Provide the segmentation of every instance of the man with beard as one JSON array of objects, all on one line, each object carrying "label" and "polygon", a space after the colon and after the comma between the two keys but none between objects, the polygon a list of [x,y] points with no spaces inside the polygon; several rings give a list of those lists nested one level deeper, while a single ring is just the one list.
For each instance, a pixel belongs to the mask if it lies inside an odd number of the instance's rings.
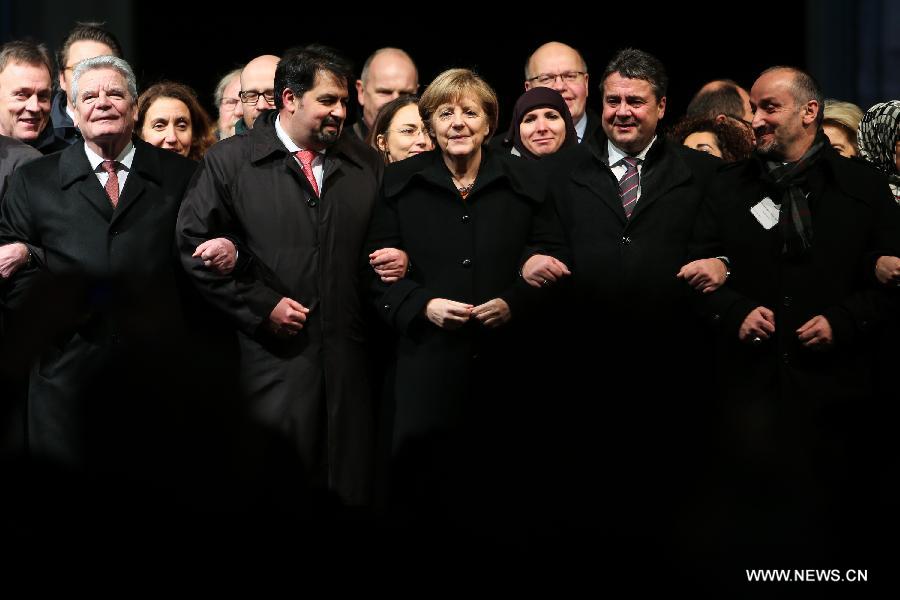
[{"label": "man with beard", "polygon": [[875,349],[872,338],[896,310],[896,291],[878,287],[874,274],[877,257],[900,251],[900,209],[893,201],[885,179],[862,163],[844,159],[833,150],[822,131],[823,100],[820,88],[808,74],[790,67],[773,67],[763,72],[750,91],[757,148],[753,158],[724,168],[714,182],[698,219],[693,254],[699,256],[728,255],[734,273],[722,288],[698,298],[717,335],[717,382],[722,408],[718,429],[722,438],[726,489],[731,495],[733,521],[713,527],[731,543],[768,560],[783,553],[808,559],[838,556],[841,550],[865,547],[866,521],[881,508],[870,484],[880,476],[871,441],[878,438],[878,418],[873,418],[872,383]]},{"label": "man with beard", "polygon": [[[288,51],[277,65],[274,89],[276,110],[261,113],[250,132],[217,143],[207,153],[183,205],[177,227],[183,264],[208,302],[226,314],[236,326],[240,353],[240,382],[248,416],[271,433],[272,438],[300,458],[312,487],[331,489],[350,505],[367,502],[371,484],[372,420],[360,299],[359,267],[364,267],[363,243],[383,168],[379,155],[348,132],[342,136],[351,71],[349,63],[329,47],[312,45]],[[206,250],[219,255],[237,256],[237,264],[223,268]],[[224,253],[210,245],[228,247]]]}]

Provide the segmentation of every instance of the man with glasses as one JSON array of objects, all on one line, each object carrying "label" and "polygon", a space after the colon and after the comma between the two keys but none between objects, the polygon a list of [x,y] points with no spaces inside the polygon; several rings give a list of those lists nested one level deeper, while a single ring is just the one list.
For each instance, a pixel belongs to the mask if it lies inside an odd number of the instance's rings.
[{"label": "man with glasses", "polygon": [[216,138],[220,140],[225,139],[235,134],[235,125],[243,116],[243,104],[240,99],[240,75],[243,68],[237,68],[222,77],[216,87],[214,94],[214,101],[218,111],[218,116],[216,128]]},{"label": "man with glasses", "polygon": [[755,141],[752,125],[753,115],[747,91],[731,80],[714,80],[702,86],[687,107],[686,116],[690,118],[709,118],[720,122],[727,120],[736,124],[746,131],[751,141]]},{"label": "man with glasses", "polygon": [[563,97],[570,111],[575,126],[579,144],[586,137],[591,137],[601,124],[597,114],[588,108],[586,103],[589,92],[589,79],[588,68],[581,54],[571,46],[558,42],[548,42],[537,49],[530,57],[526,64],[524,85],[526,91],[534,87],[549,87],[559,92]]},{"label": "man with glasses", "polygon": [[247,129],[251,129],[262,111],[275,109],[274,79],[279,57],[272,55],[263,55],[250,60],[241,72],[240,79],[240,99],[243,104],[243,117],[242,122],[238,122],[235,128],[235,133],[240,133]]}]

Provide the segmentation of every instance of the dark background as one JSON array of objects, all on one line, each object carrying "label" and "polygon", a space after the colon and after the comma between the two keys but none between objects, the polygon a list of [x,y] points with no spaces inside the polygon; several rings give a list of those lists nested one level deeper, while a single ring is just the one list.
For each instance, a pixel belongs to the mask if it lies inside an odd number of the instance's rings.
[{"label": "dark background", "polygon": [[295,7],[251,1],[226,10],[213,3],[86,0],[64,6],[48,0],[0,0],[0,41],[29,36],[56,50],[75,20],[103,20],[122,42],[126,57],[135,69],[141,90],[163,77],[192,85],[214,117],[212,90],[221,75],[263,53],[280,55],[287,47],[319,41],[342,50],[360,68],[372,50],[391,45],[407,50],[419,66],[421,89],[443,69],[462,66],[475,69],[497,90],[501,105],[501,129],[505,129],[510,109],[522,90],[524,62],[536,47],[549,40],[563,41],[581,50],[592,74],[590,105],[597,109],[601,100],[597,88],[605,64],[617,49],[630,46],[646,49],[664,61],[671,79],[666,122],[673,123],[702,83],[715,78],[730,78],[749,88],[760,70],[779,63],[805,68],[820,80],[827,96],[853,101],[865,108],[878,101],[900,97],[900,3],[880,0],[781,1],[767,4],[708,2],[680,3],[665,8],[650,2],[586,4],[549,3],[541,10],[512,4],[491,7],[487,3],[383,2],[363,9],[348,3],[297,3]]}]

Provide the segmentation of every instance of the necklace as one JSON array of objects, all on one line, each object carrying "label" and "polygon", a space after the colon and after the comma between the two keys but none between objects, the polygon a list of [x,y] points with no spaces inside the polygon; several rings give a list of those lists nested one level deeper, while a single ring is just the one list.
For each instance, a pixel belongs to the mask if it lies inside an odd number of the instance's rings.
[{"label": "necklace", "polygon": [[454,176],[452,176],[453,181],[456,188],[461,195],[465,198],[470,192],[473,188],[475,184],[474,179],[471,184],[465,185],[456,185],[461,182]]},{"label": "necklace", "polygon": [[470,184],[465,186],[458,186],[457,189],[461,195],[465,196],[471,191],[474,186],[474,181]]}]

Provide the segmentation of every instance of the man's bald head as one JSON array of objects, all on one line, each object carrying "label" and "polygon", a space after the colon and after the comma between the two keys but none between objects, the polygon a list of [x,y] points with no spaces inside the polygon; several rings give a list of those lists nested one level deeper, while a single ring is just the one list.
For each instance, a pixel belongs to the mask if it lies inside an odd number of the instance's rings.
[{"label": "man's bald head", "polygon": [[694,97],[688,107],[687,112],[688,116],[702,116],[716,119],[722,115],[735,118],[747,123],[751,122],[753,117],[750,105],[749,92],[732,80],[712,80],[703,85]]},{"label": "man's bald head", "polygon": [[[548,42],[537,49],[528,59],[525,69],[525,90],[541,86],[550,87],[560,92],[567,104],[574,122],[578,122],[584,115],[586,108],[586,101],[589,91],[589,79],[587,66],[581,54],[575,49],[563,43],[557,42]],[[554,77],[552,81],[542,82],[535,78],[543,76]],[[570,74],[572,80],[566,81],[561,74]]]},{"label": "man's bald head", "polygon": [[243,119],[248,128],[252,128],[253,124],[259,115],[260,111],[274,108],[274,102],[269,102],[265,94],[274,99],[274,82],[276,68],[280,58],[273,55],[263,55],[250,60],[240,74],[242,102],[244,93],[249,92],[254,92],[258,94],[256,102],[251,104],[243,103]]},{"label": "man's bald head", "polygon": [[401,95],[418,93],[418,75],[416,67],[410,56],[403,50],[396,48],[382,48],[373,53],[364,64],[360,79],[356,81],[357,99],[363,110],[363,118],[367,127],[371,128],[378,112],[383,105]]}]

